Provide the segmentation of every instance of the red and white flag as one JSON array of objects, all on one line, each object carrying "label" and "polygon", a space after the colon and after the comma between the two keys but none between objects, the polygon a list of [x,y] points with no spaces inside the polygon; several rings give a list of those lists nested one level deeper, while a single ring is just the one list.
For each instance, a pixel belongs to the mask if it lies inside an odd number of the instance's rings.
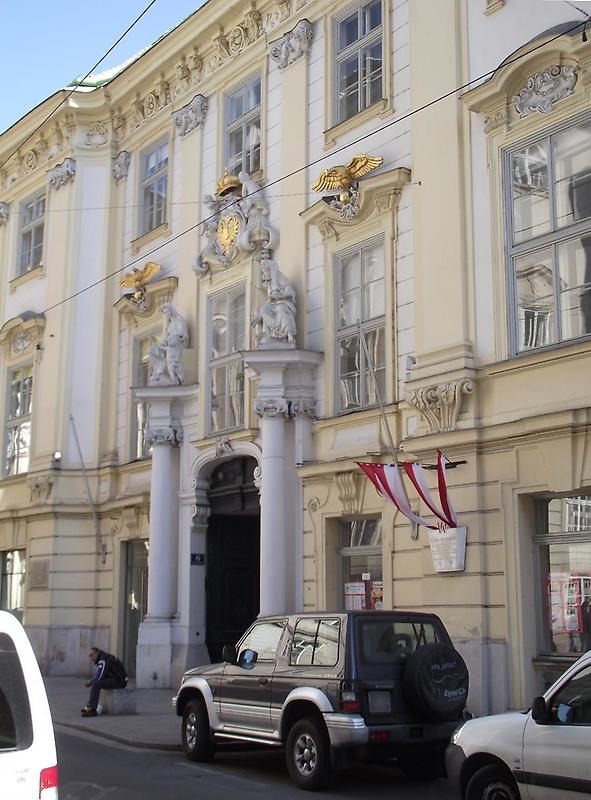
[{"label": "red and white flag", "polygon": [[[457,516],[451,504],[447,489],[444,460],[442,453],[438,450],[438,461],[437,465],[439,506],[435,501],[428,487],[423,468],[420,464],[412,464],[408,462],[401,462],[398,467],[394,465],[357,462],[358,465],[372,482],[379,494],[388,499],[409,519],[415,523],[433,529],[452,527],[457,527]],[[435,523],[426,520],[412,511],[403,478],[399,470],[403,469],[421,499],[439,521]]]}]

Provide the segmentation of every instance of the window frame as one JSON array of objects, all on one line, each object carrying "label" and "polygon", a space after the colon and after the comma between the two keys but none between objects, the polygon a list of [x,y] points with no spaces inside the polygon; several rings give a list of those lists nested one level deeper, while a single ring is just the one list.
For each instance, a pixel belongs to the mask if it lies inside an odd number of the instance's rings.
[{"label": "window frame", "polygon": [[[45,221],[47,210],[47,203],[48,195],[46,189],[44,188],[19,203],[19,210],[20,216],[19,220],[18,235],[17,257],[15,277],[19,278],[39,268],[43,268],[44,264],[43,262],[45,247]],[[24,269],[22,265],[23,251],[23,239],[27,232],[32,233],[42,225],[41,250],[41,257],[38,264],[30,264]],[[31,222],[24,223],[25,208],[37,202],[42,199],[44,200],[43,214]]]},{"label": "window frame", "polygon": [[[345,516],[337,518],[337,545],[336,549],[338,562],[338,602],[342,607],[341,611],[346,612],[344,588],[346,583],[345,578],[344,559],[356,556],[379,557],[381,562],[382,584],[382,593],[384,581],[384,520],[381,514],[364,514],[355,516]],[[381,543],[379,545],[341,546],[341,533],[345,525],[354,522],[375,520],[380,530]]]},{"label": "window frame", "polygon": [[[332,66],[333,76],[332,81],[331,126],[335,127],[343,124],[375,105],[382,103],[386,100],[386,47],[387,43],[386,34],[387,11],[383,0],[378,0],[381,8],[381,22],[379,27],[349,45],[339,52],[339,27],[340,23],[357,12],[359,22],[363,8],[372,4],[372,0],[359,0],[333,17],[331,34],[332,44]],[[361,91],[361,52],[377,42],[381,41],[381,95],[379,99],[360,106],[362,96],[366,93]],[[339,67],[342,62],[350,58],[355,52],[358,56],[358,95],[357,110],[354,114],[340,118],[339,113]]]},{"label": "window frame", "polygon": [[[206,401],[205,429],[207,436],[217,436],[221,434],[242,430],[246,427],[246,404],[247,386],[243,360],[240,349],[215,359],[212,358],[213,340],[213,305],[216,300],[222,297],[226,297],[226,312],[232,298],[242,294],[244,298],[244,315],[243,348],[248,347],[248,336],[247,321],[248,301],[247,286],[245,280],[226,287],[207,296],[207,332],[206,381],[207,390]],[[231,364],[237,361],[243,362],[243,378],[242,421],[240,425],[215,429],[212,423],[212,376],[214,368]],[[227,391],[225,397],[225,419],[228,420],[228,407],[230,395]],[[226,378],[226,387],[229,385]]]},{"label": "window frame", "polygon": [[[223,167],[231,174],[238,174],[240,170],[244,170],[251,175],[262,172],[263,156],[263,76],[259,70],[233,86],[231,90],[224,93],[222,106],[223,134]],[[253,85],[257,80],[259,84],[260,101],[258,105],[231,121],[229,119],[229,105],[231,97]],[[246,150],[244,146],[246,126],[258,118],[259,122],[259,134],[258,165],[252,169],[246,167],[245,162]],[[230,135],[238,129],[242,130],[243,143],[241,164],[240,169],[229,169],[230,151]]]},{"label": "window frame", "polygon": [[[11,548],[13,549],[0,550],[0,609],[14,614],[22,623],[22,613],[16,615],[14,611],[19,611],[24,612],[26,597],[27,556],[26,548],[22,547]],[[22,576],[22,608],[11,609],[6,606],[5,586],[7,587],[6,592],[10,595],[10,590],[8,577]],[[8,573],[7,568],[8,557],[16,553],[20,553],[20,562],[23,566],[22,571],[18,572],[12,571]]]},{"label": "window frame", "polygon": [[[567,130],[586,123],[591,124],[591,113],[587,111],[567,118],[510,143],[501,149],[501,194],[503,203],[505,280],[508,316],[508,340],[510,357],[519,358],[553,349],[591,340],[591,333],[571,338],[561,338],[561,326],[562,314],[559,289],[560,273],[557,255],[558,247],[587,234],[591,237],[591,215],[585,219],[563,227],[556,226],[556,200],[554,174],[554,156],[551,144],[553,138]],[[515,272],[515,259],[549,249],[552,251],[553,267],[553,309],[556,340],[547,344],[519,349],[519,336],[517,284]],[[548,199],[550,219],[550,231],[514,244],[513,188],[511,170],[511,159],[514,154],[530,146],[544,143],[548,144]]]},{"label": "window frame", "polygon": [[[4,425],[2,467],[2,479],[18,478],[20,476],[27,474],[31,455],[32,421],[32,415],[34,388],[35,383],[34,378],[34,365],[31,361],[25,363],[13,365],[7,369],[6,374],[5,406],[3,423]],[[27,422],[29,423],[29,441],[27,469],[10,473],[8,472],[7,455],[7,449],[9,438],[9,431]],[[12,390],[12,375],[18,372],[23,372],[30,369],[31,377],[30,404],[30,410],[28,414],[11,417]],[[20,390],[22,393],[23,380],[23,376],[20,379]]]},{"label": "window frame", "polygon": [[[386,337],[388,329],[388,321],[387,284],[390,279],[386,251],[386,237],[384,233],[380,233],[361,242],[357,242],[333,253],[334,299],[335,345],[335,362],[333,391],[334,395],[334,406],[333,410],[336,416],[344,416],[378,407],[378,403],[361,403],[358,408],[346,409],[341,408],[340,378],[341,374],[340,340],[356,335],[357,329],[355,324],[340,329],[339,313],[341,294],[341,276],[340,265],[341,259],[346,258],[355,253],[359,253],[360,257],[364,249],[380,244],[382,248],[384,293],[385,299],[383,315],[366,321],[361,321],[361,327],[365,335],[379,329],[383,329],[384,343],[384,385],[382,401],[387,402],[388,389],[387,378],[388,378]],[[366,357],[360,340],[359,344],[360,362],[360,393],[363,388],[362,379],[365,372],[365,361]],[[361,293],[363,286],[363,275],[361,275],[360,288]]]},{"label": "window frame", "polygon": [[[139,433],[138,422],[138,403],[132,400],[132,404],[130,426],[130,455],[132,461],[137,461],[149,459],[152,453],[152,447],[148,446],[146,454],[138,454],[137,439]],[[148,386],[148,380],[144,383],[139,383],[139,372],[141,365],[141,345],[145,340],[149,344],[154,335],[153,333],[143,333],[133,338],[132,347],[133,370],[132,381],[133,386],[144,388]],[[147,406],[149,406],[148,401],[142,401]]]},{"label": "window frame", "polygon": [[[138,156],[139,160],[139,196],[137,226],[137,237],[139,238],[149,234],[163,226],[168,225],[169,218],[170,176],[170,141],[168,133],[153,141],[152,144],[141,150]],[[145,191],[163,177],[166,177],[166,193],[163,208],[163,219],[157,224],[145,227],[146,212]],[[146,177],[146,161],[150,154],[157,151],[162,145],[166,145],[166,165],[157,169],[150,175]]]}]

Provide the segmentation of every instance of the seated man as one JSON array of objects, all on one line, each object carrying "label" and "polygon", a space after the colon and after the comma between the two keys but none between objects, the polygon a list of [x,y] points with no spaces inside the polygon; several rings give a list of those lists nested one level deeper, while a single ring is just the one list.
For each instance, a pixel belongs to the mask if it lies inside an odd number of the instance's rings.
[{"label": "seated man", "polygon": [[97,715],[97,709],[101,689],[116,689],[125,688],[127,684],[127,675],[122,663],[116,656],[100,650],[96,647],[91,647],[88,652],[88,656],[96,666],[96,672],[92,679],[85,683],[86,688],[91,688],[88,704],[81,711],[82,717],[92,717]]}]

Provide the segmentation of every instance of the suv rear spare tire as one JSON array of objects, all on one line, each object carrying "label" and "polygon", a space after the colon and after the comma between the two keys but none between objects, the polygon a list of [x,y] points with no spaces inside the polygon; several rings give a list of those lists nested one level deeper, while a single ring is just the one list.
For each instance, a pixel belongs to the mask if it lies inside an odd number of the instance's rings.
[{"label": "suv rear spare tire", "polygon": [[415,711],[431,719],[439,721],[458,719],[467,702],[469,680],[467,667],[461,655],[450,645],[439,643],[432,643],[417,648],[408,658],[403,674],[403,688],[405,700]]}]

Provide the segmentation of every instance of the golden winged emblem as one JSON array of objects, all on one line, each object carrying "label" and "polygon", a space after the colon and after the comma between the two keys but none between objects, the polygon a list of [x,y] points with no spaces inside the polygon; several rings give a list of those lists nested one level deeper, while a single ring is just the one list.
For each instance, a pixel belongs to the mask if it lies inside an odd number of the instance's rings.
[{"label": "golden winged emblem", "polygon": [[153,262],[149,262],[141,269],[134,267],[132,272],[127,272],[120,281],[120,286],[134,290],[134,296],[143,294],[145,284],[151,280],[161,269],[160,265]]},{"label": "golden winged emblem", "polygon": [[238,235],[240,227],[240,220],[235,216],[231,215],[220,218],[217,229],[217,236],[219,244],[223,253],[227,255],[231,249]]},{"label": "golden winged emblem", "polygon": [[322,171],[317,181],[311,187],[313,191],[320,192],[335,190],[340,190],[347,193],[358,179],[366,175],[380,166],[383,162],[383,157],[361,154],[354,157],[348,165],[340,165],[332,167]]}]

